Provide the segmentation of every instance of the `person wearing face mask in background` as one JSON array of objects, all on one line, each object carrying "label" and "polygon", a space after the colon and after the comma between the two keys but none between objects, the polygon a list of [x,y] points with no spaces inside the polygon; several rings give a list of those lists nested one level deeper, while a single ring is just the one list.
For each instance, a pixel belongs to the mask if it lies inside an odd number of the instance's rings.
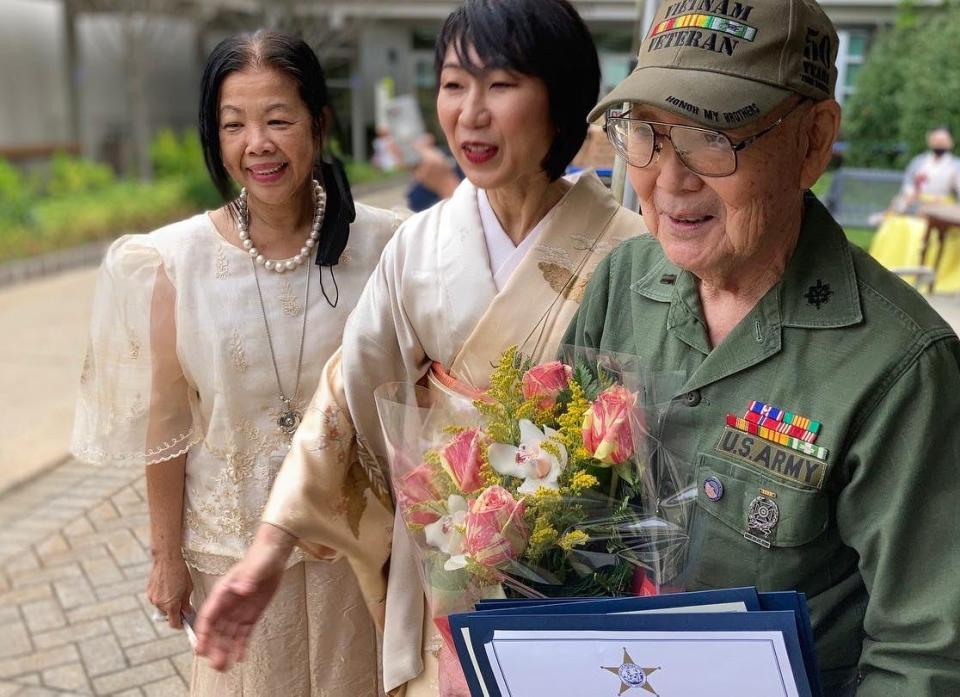
[{"label": "person wearing face mask in background", "polygon": [[904,176],[901,190],[893,207],[899,211],[906,211],[919,202],[953,202],[960,194],[960,160],[952,154],[954,143],[951,133],[947,127],[938,127],[929,131],[926,136],[928,151],[913,158],[908,166]]},{"label": "person wearing face mask in background", "polygon": [[960,196],[960,159],[953,155],[954,142],[948,127],[940,126],[927,131],[926,139],[928,150],[912,159],[904,175],[900,191],[891,203],[890,210],[878,215],[881,222],[870,244],[870,254],[886,267],[901,272],[908,281],[918,281],[917,277],[903,272],[920,266],[936,267],[935,292],[960,292],[960,240],[954,232],[943,237],[943,250],[939,249],[940,239],[930,234],[928,220],[922,215],[921,207],[927,204],[954,204]]}]

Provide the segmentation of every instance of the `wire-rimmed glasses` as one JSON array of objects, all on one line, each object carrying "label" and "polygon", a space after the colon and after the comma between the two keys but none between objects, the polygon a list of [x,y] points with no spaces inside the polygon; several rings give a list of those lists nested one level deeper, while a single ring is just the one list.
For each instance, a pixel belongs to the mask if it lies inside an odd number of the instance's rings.
[{"label": "wire-rimmed glasses", "polygon": [[738,163],[737,154],[763,136],[781,125],[806,99],[802,99],[776,121],[760,131],[737,142],[733,141],[723,132],[705,128],[644,120],[628,116],[629,112],[608,115],[604,129],[610,142],[619,155],[631,166],[642,168],[649,166],[662,149],[662,139],[668,139],[681,162],[694,173],[709,177],[721,177],[733,174],[737,169]]}]

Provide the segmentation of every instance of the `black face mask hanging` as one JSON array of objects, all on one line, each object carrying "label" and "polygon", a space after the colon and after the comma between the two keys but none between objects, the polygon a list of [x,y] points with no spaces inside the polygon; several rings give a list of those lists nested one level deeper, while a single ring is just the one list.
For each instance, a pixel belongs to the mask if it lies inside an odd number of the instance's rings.
[{"label": "black face mask hanging", "polygon": [[938,159],[948,152],[948,150],[943,148],[935,148],[931,150]]},{"label": "black face mask hanging", "polygon": [[[327,195],[326,210],[317,246],[316,264],[321,267],[320,272],[321,289],[326,300],[332,307],[336,307],[339,299],[339,291],[334,273],[333,267],[337,265],[349,239],[350,226],[356,218],[356,210],[344,167],[337,158],[332,158],[332,162],[321,161],[319,165]],[[323,269],[326,265],[329,269],[335,292],[333,301],[328,295],[323,280]]]}]

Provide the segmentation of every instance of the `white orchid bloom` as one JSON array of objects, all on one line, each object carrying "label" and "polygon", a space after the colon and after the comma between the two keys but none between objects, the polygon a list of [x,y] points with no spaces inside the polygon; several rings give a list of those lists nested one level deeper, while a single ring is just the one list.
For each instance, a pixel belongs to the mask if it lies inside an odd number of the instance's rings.
[{"label": "white orchid bloom", "polygon": [[498,443],[492,444],[488,450],[488,459],[494,470],[501,474],[520,478],[524,481],[517,490],[519,494],[533,494],[541,487],[554,489],[558,488],[558,478],[567,463],[567,451],[557,440],[552,440],[552,445],[559,449],[560,458],[542,447],[542,443],[557,436],[557,431],[546,426],[542,431],[529,420],[524,419],[519,422],[521,437],[519,447]]},{"label": "white orchid bloom", "polygon": [[447,501],[447,513],[434,522],[424,526],[424,530],[426,542],[433,547],[438,549],[451,557],[445,564],[445,570],[454,570],[466,566],[466,559],[463,553],[465,540],[464,533],[465,520],[469,507],[465,498],[458,495],[450,495]]}]

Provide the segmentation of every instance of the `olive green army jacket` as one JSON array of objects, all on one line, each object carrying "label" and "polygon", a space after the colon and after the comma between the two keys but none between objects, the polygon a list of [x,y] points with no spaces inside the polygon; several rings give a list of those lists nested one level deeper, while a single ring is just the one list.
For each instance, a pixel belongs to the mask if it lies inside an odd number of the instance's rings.
[{"label": "olive green army jacket", "polygon": [[689,462],[698,485],[690,589],[755,585],[762,591],[796,589],[808,595],[824,686],[829,694],[851,693],[855,682],[857,697],[914,697],[960,695],[960,347],[957,336],[920,295],[847,241],[842,231],[815,197],[808,196],[799,244],[782,278],[718,346],[710,347],[694,276],[670,264],[655,240],[647,235],[624,242],[598,267],[564,343],[636,355],[654,371],[683,370],[686,382],[667,408],[657,433],[665,448]]}]

